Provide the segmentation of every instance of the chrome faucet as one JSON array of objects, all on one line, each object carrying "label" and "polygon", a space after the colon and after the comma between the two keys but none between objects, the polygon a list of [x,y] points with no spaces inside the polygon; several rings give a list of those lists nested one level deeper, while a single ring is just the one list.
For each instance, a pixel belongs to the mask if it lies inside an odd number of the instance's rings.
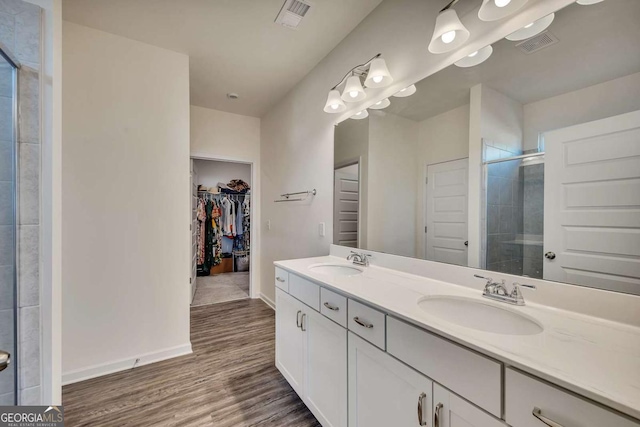
[{"label": "chrome faucet", "polygon": [[347,260],[350,261],[352,260],[354,264],[362,266],[369,266],[369,257],[371,257],[371,255],[363,253],[358,253],[354,251],[351,251],[351,254],[347,256]]},{"label": "chrome faucet", "polygon": [[482,296],[486,298],[519,306],[526,305],[520,288],[523,287],[535,290],[537,286],[519,283],[514,282],[511,292],[508,292],[505,285],[505,281],[503,278],[500,283],[494,282],[492,278],[478,275],[474,275],[474,277],[487,280]]}]

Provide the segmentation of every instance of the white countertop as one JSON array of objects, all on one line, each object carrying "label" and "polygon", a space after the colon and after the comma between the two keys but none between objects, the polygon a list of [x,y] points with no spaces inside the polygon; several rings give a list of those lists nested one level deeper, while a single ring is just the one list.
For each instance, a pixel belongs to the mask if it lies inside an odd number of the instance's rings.
[{"label": "white countertop", "polygon": [[[450,323],[428,314],[418,306],[418,301],[425,296],[436,295],[462,296],[488,302],[478,291],[466,287],[376,266],[362,267],[363,273],[355,276],[336,276],[317,273],[308,268],[321,262],[354,266],[339,257],[325,256],[275,262],[277,266],[369,304],[395,317],[402,319],[524,371],[636,418],[640,418],[640,328],[624,324],[532,303],[519,307],[497,302],[491,304],[527,315],[543,326],[544,331],[536,335],[506,335],[476,330]],[[527,289],[522,292],[526,301]]]}]

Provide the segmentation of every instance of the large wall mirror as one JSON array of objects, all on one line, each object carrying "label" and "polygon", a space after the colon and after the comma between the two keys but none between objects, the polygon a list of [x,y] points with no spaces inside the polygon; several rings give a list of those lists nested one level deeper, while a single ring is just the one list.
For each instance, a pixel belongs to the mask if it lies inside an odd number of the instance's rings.
[{"label": "large wall mirror", "polygon": [[[497,41],[489,58],[474,66],[453,65],[415,84],[415,94],[412,88],[373,108],[338,125],[335,131],[334,243],[351,247],[617,291],[640,295],[640,0],[610,0],[588,6],[573,4],[557,12],[546,30],[531,39]],[[480,62],[488,52],[482,50],[464,62]]]}]

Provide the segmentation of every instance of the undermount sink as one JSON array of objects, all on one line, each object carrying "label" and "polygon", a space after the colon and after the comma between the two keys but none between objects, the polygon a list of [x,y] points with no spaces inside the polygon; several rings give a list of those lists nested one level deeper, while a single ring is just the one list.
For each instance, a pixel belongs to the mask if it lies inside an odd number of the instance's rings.
[{"label": "undermount sink", "polygon": [[534,335],[542,332],[544,327],[529,317],[505,308],[500,307],[478,300],[463,297],[439,296],[423,297],[418,303],[419,307],[430,315],[461,326],[482,331],[508,335]]},{"label": "undermount sink", "polygon": [[352,276],[360,274],[363,272],[361,269],[347,265],[339,264],[317,264],[309,266],[309,269],[314,272],[328,275],[337,276]]}]

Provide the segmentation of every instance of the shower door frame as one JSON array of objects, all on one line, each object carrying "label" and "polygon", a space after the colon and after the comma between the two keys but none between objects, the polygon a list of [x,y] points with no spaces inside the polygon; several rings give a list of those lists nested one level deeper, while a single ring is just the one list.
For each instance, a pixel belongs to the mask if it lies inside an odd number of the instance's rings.
[{"label": "shower door frame", "polygon": [[18,111],[19,91],[19,70],[21,66],[19,62],[10,52],[5,46],[0,43],[0,55],[12,68],[12,151],[12,197],[13,207],[12,211],[13,221],[12,227],[13,251],[13,269],[12,273],[13,291],[13,354],[11,354],[10,363],[7,369],[12,369],[14,373],[13,390],[14,405],[19,402],[19,378],[17,364],[19,351],[18,328],[18,297],[18,258],[19,254],[18,249],[18,229],[19,201],[18,197],[19,159],[19,151],[18,147],[19,133]]}]

